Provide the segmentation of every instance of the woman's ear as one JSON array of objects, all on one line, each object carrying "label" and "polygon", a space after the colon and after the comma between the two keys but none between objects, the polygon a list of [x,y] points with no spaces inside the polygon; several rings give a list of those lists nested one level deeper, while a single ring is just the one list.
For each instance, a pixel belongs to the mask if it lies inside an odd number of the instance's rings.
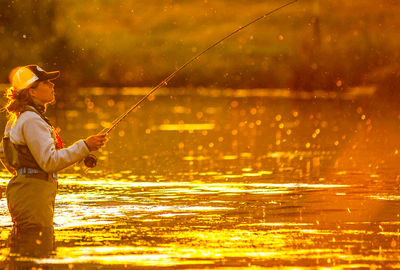
[{"label": "woman's ear", "polygon": [[36,94],[34,89],[32,88],[31,87],[28,91],[29,95],[32,97],[36,97]]}]

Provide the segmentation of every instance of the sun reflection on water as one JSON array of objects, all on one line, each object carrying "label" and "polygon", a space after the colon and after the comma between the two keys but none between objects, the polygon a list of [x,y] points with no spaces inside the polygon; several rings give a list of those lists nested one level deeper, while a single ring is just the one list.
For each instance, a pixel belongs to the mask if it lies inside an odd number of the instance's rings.
[{"label": "sun reflection on water", "polygon": [[[291,91],[227,91],[198,90],[199,96],[182,95],[176,98],[169,89],[164,89],[149,107],[144,106],[128,117],[111,136],[107,146],[99,154],[99,166],[87,172],[79,163],[60,174],[55,216],[55,235],[57,252],[49,258],[16,258],[22,262],[33,261],[40,266],[56,265],[68,269],[98,268],[110,266],[116,269],[133,267],[242,269],[300,269],[399,268],[400,218],[398,151],[397,129],[390,128],[400,113],[380,111],[380,115],[373,116],[374,107],[359,100],[347,100],[348,92],[340,100],[325,93],[305,93],[290,100]],[[136,97],[129,95],[147,92],[142,89],[121,89],[123,100],[118,96],[103,97],[104,91],[100,89],[82,89],[84,107],[68,110],[58,119],[62,133],[72,141],[88,135],[98,128],[107,126],[119,113],[133,104]],[[12,226],[5,198],[0,200],[1,251],[0,259],[7,261],[9,251],[5,245]],[[0,171],[0,185],[5,189],[10,175]],[[76,134],[81,128],[88,134]]]},{"label": "sun reflection on water", "polygon": [[[268,171],[250,176],[254,180],[247,182],[229,181],[232,174],[208,173],[195,173],[197,180],[190,181],[177,181],[167,176],[157,177],[151,181],[142,181],[139,176],[129,179],[120,173],[104,177],[90,178],[67,174],[61,175],[55,221],[56,225],[57,253],[53,258],[35,259],[36,264],[69,265],[84,265],[147,266],[156,265],[163,267],[199,265],[217,267],[233,265],[247,267],[249,263],[254,266],[261,266],[272,261],[318,265],[322,267],[349,264],[353,267],[359,267],[361,261],[367,264],[378,262],[395,263],[399,234],[396,223],[389,222],[378,225],[353,216],[346,210],[349,204],[360,217],[367,213],[363,207],[354,208],[352,200],[364,193],[364,187],[356,183],[352,185],[334,182],[320,183],[319,178],[308,182],[279,182],[263,179],[264,175],[278,177],[275,172]],[[373,238],[390,239],[390,247],[370,249],[374,246]],[[364,198],[374,200],[379,199],[366,193]],[[7,238],[6,228],[1,235],[2,242]],[[2,255],[6,259],[7,250],[3,248]],[[241,172],[248,172],[255,169],[247,168]],[[1,221],[5,227],[10,222]],[[334,196],[343,197],[341,202]],[[348,212],[349,217],[339,213]],[[334,173],[331,175],[346,175]],[[237,176],[244,177],[243,173]]]}]

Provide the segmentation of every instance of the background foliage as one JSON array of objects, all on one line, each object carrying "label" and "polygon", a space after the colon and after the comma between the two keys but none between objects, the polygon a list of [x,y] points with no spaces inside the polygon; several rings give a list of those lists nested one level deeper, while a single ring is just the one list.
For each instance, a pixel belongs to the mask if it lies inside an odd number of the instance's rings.
[{"label": "background foliage", "polygon": [[[0,0],[0,82],[6,83],[13,67],[35,63],[46,69],[63,71],[59,82],[65,88],[83,86],[154,86],[201,51],[241,26],[287,2],[282,0],[257,1],[219,0],[186,1],[182,0],[152,0],[148,1],[106,0],[92,0],[82,1],[74,0],[10,1]],[[399,75],[399,20],[400,0],[353,1],[335,0],[300,0],[295,3],[271,15],[247,28],[213,49],[186,68],[171,81],[171,86],[196,87],[263,88],[280,87],[310,91],[320,89],[341,91],[350,86],[366,84],[380,84],[382,93],[395,94]]]}]

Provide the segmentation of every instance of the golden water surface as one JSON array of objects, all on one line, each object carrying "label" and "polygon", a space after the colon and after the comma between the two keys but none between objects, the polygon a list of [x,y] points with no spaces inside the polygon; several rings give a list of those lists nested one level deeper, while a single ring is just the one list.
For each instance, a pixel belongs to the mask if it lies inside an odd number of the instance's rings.
[{"label": "golden water surface", "polygon": [[[55,213],[54,235],[40,232],[32,237],[36,248],[51,251],[30,256],[11,252],[8,241],[12,226],[5,198],[0,200],[0,256],[3,268],[32,267],[47,269],[283,269],[400,269],[399,236],[400,220],[399,165],[399,111],[366,97],[349,97],[331,95],[294,97],[285,92],[268,91],[229,93],[218,91],[203,93],[200,89],[196,93],[177,95],[166,90],[142,105],[125,120],[110,134],[107,146],[98,154],[99,164],[93,170],[86,170],[81,163],[61,173]],[[52,113],[63,138],[68,143],[99,131],[132,105],[137,97],[128,91],[106,95],[98,89],[82,89],[74,104],[66,103]],[[5,189],[10,176],[4,170],[0,176],[0,185]]]}]

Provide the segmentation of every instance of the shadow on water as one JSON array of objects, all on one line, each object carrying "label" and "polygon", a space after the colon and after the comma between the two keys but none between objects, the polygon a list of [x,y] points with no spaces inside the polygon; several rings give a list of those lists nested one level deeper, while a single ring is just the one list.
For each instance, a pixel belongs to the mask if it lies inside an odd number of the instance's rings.
[{"label": "shadow on water", "polygon": [[[100,164],[94,169],[86,172],[80,163],[66,170],[60,177],[55,217],[55,241],[56,251],[46,258],[15,257],[14,262],[33,262],[42,267],[53,267],[57,269],[125,269],[214,268],[235,269],[240,268],[321,269],[326,268],[351,269],[399,268],[399,252],[400,197],[398,189],[400,174],[398,169],[400,144],[398,122],[400,111],[366,97],[336,96],[330,93],[319,93],[292,97],[290,92],[260,90],[250,91],[184,90],[163,89],[158,95],[147,100],[111,133],[107,145],[98,156]],[[67,143],[98,132],[135,103],[147,89],[79,89],[80,96],[68,104],[57,104],[64,109],[49,112]],[[0,235],[0,242],[3,246],[0,256],[7,262],[10,251],[6,244],[11,225],[8,215],[6,203],[2,198],[0,205],[2,231]],[[3,172],[0,176],[2,186],[6,187],[7,175]]]}]

